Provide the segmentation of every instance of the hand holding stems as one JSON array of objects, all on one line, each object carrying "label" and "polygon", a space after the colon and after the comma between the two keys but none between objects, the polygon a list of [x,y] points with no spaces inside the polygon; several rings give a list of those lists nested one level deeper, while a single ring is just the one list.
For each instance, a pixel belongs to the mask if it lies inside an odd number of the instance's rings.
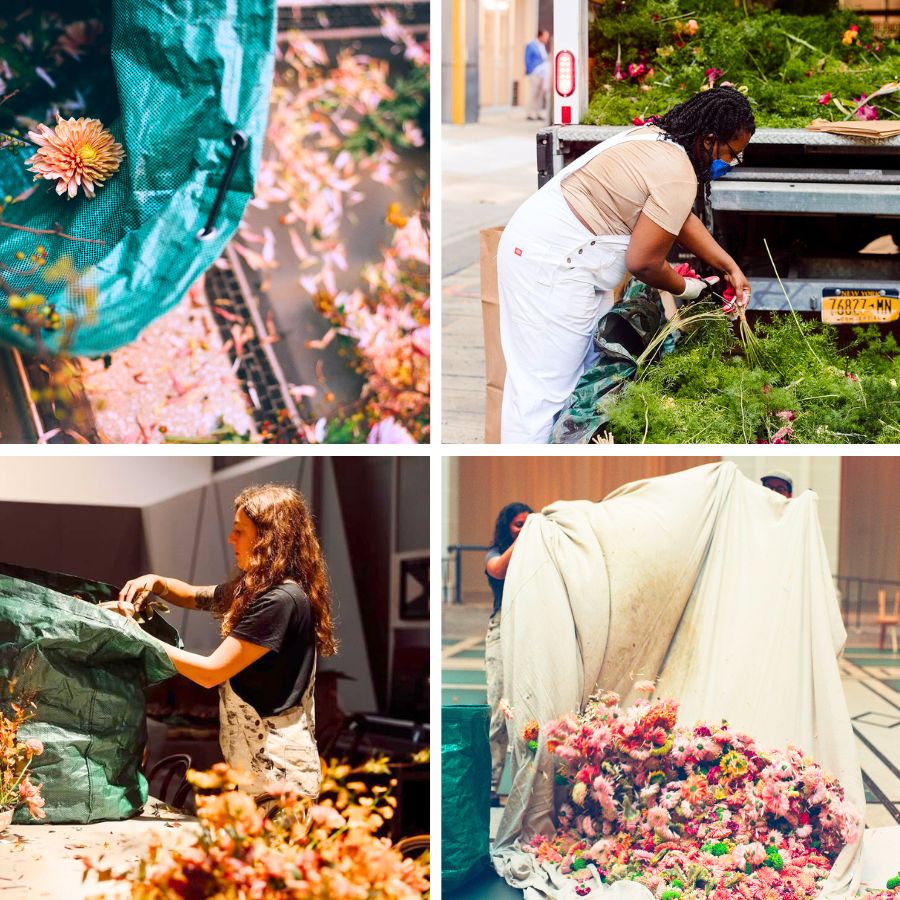
[{"label": "hand holding stems", "polygon": [[746,308],[749,302],[751,292],[751,288],[749,282],[744,274],[738,266],[734,265],[733,269],[725,271],[725,279],[734,291],[735,296],[734,301],[738,306]]},{"label": "hand holding stems", "polygon": [[121,590],[118,597],[118,611],[123,615],[131,617],[140,613],[143,606],[152,593],[162,598],[166,597],[168,593],[168,585],[163,577],[152,574],[148,574],[129,580]]},{"label": "hand holding stems", "polygon": [[146,574],[128,581],[119,593],[118,599],[120,607],[119,611],[128,615],[128,606],[132,607],[135,614],[139,613],[152,594],[172,604],[187,609],[196,609],[198,598],[211,599],[215,592],[215,585],[201,586],[189,584],[178,579],[151,574]]}]

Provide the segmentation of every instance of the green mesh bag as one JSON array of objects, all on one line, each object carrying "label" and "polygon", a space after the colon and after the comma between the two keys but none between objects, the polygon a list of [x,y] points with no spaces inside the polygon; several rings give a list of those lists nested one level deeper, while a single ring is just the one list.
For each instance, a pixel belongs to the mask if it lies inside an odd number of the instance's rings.
[{"label": "green mesh bag", "polygon": [[[42,740],[44,752],[34,758],[31,768],[33,782],[43,784],[45,823],[80,823],[124,819],[139,813],[148,798],[147,784],[140,767],[147,738],[145,715],[145,688],[177,674],[166,654],[134,624],[110,611],[97,608],[96,603],[114,599],[118,591],[108,585],[64,575],[0,564],[0,683],[6,700],[34,699],[37,715],[22,726],[21,737]],[[180,645],[175,629],[155,614],[146,625],[164,640]],[[15,821],[24,825],[33,821],[24,807],[17,809]]]},{"label": "green mesh bag", "polygon": [[[636,377],[637,360],[665,323],[665,314],[658,291],[632,278],[627,285],[622,299],[598,322],[593,341],[599,355],[597,363],[583,373],[552,426],[549,443],[588,443],[609,424],[608,409],[625,385]],[[666,337],[659,351],[660,356],[670,353],[678,341],[678,331]]]},{"label": "green mesh bag", "polygon": [[442,890],[447,891],[456,890],[489,869],[491,759],[489,741],[490,707],[484,705],[454,705],[442,707],[441,733],[442,737],[442,802],[441,806],[442,828]]},{"label": "green mesh bag", "polygon": [[[214,262],[237,227],[252,192],[261,155],[274,62],[275,3],[264,0],[170,0],[162,4],[138,0],[112,0],[103,22],[110,33],[111,53],[106,66],[86,69],[77,90],[85,100],[84,117],[100,119],[126,151],[121,168],[89,199],[81,192],[71,200],[56,195],[54,182],[41,180],[29,198],[5,207],[3,221],[41,229],[59,228],[67,235],[105,241],[98,245],[0,228],[0,257],[5,281],[15,294],[42,293],[58,312],[61,328],[23,334],[5,289],[0,292],[0,341],[31,352],[40,344],[53,352],[64,349],[76,355],[101,356],[134,339],[144,327],[177,304],[195,279]],[[0,151],[0,196],[17,197],[34,182],[24,163],[36,150],[32,148]],[[22,252],[26,267],[38,244],[47,249],[47,266],[25,278],[5,268]],[[46,112],[34,108],[28,113],[40,118]]]}]

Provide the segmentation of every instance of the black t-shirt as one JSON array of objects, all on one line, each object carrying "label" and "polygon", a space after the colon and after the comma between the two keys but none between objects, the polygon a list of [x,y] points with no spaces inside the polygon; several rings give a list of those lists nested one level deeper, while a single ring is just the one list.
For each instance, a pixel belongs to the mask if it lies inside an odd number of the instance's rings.
[{"label": "black t-shirt", "polygon": [[308,685],[315,659],[316,647],[312,613],[308,597],[300,586],[292,582],[285,582],[267,592],[251,603],[231,632],[232,636],[256,645],[268,648],[269,652],[230,679],[232,689],[262,717],[282,714],[299,704]]},{"label": "black t-shirt", "polygon": [[[501,611],[504,580],[495,578],[485,570],[485,573],[493,593],[493,608],[491,616],[497,615]],[[493,546],[488,551],[485,558],[485,567],[489,561],[502,555],[497,547]]]}]

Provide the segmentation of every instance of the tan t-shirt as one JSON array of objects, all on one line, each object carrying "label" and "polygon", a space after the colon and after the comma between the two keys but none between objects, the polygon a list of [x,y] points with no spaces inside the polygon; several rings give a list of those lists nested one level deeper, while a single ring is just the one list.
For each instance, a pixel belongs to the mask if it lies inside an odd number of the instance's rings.
[{"label": "tan t-shirt", "polygon": [[587,227],[597,235],[626,235],[632,233],[641,212],[670,234],[678,235],[691,211],[698,188],[697,178],[690,160],[682,147],[669,140],[628,140],[600,153],[561,182],[561,190],[570,207]]}]

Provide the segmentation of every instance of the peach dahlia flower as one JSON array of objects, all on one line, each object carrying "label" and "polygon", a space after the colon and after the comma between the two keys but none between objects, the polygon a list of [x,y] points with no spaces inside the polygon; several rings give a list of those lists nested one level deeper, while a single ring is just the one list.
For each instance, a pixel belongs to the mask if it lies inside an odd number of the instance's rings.
[{"label": "peach dahlia flower", "polygon": [[95,189],[118,170],[124,155],[123,150],[98,119],[72,118],[65,120],[58,116],[56,127],[52,129],[42,124],[38,126],[38,132],[28,132],[29,138],[40,147],[35,154],[27,160],[31,171],[36,173],[35,179],[57,180],[56,192],[61,195],[66,192],[70,198],[75,196],[80,185],[88,198],[93,198]]}]

